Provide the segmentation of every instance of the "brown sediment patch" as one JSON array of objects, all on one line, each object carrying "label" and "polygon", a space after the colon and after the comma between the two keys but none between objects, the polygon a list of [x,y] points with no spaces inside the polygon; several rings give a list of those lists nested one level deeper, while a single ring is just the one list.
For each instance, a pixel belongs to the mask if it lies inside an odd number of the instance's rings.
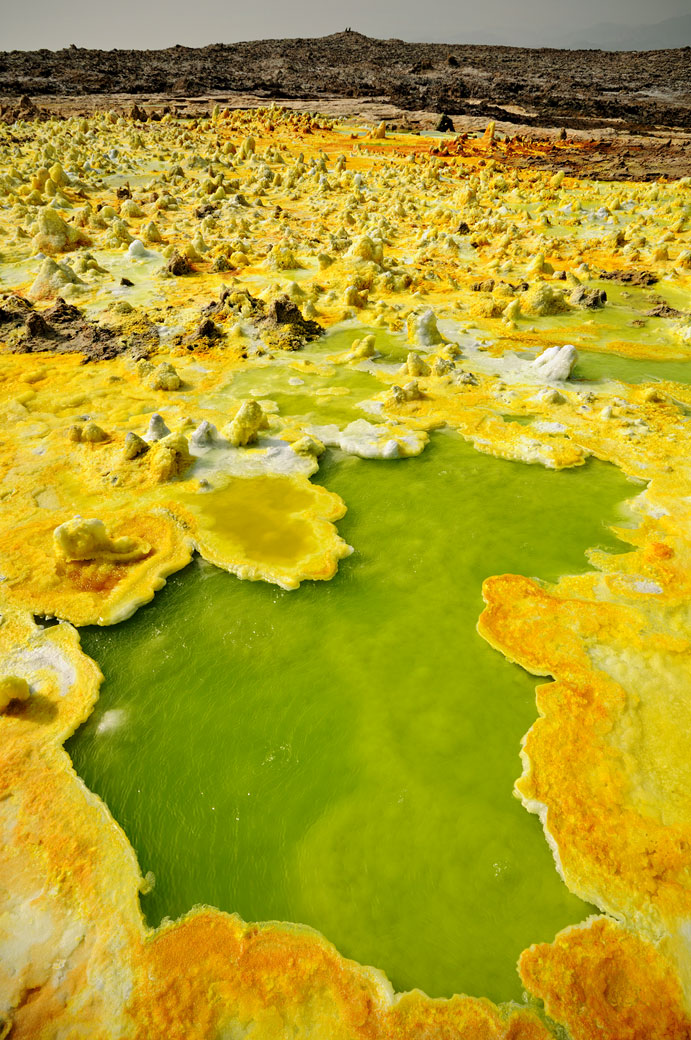
[{"label": "brown sediment patch", "polygon": [[126,352],[133,356],[144,356],[157,344],[157,338],[149,327],[138,329],[134,328],[129,335],[93,320],[87,320],[76,305],[66,303],[62,297],[58,297],[52,305],[41,311],[21,297],[11,296],[4,300],[0,313],[0,326],[16,333],[9,341],[9,349],[14,353],[82,354],[84,361],[110,360]]},{"label": "brown sediment patch", "polygon": [[82,354],[86,360],[109,360],[126,349],[113,329],[85,320],[78,308],[65,302],[60,296],[54,305],[42,312],[32,311],[25,321],[23,335],[13,344],[13,351],[20,353],[36,353],[49,352]]},{"label": "brown sediment patch", "polygon": [[636,270],[626,270],[604,271],[600,272],[599,277],[604,280],[611,280],[623,285],[646,287],[656,284],[659,279],[654,273],[644,270]]},{"label": "brown sediment patch", "polygon": [[673,318],[681,318],[687,315],[687,312],[675,308],[664,302],[657,304],[649,310],[644,313],[646,317]]}]

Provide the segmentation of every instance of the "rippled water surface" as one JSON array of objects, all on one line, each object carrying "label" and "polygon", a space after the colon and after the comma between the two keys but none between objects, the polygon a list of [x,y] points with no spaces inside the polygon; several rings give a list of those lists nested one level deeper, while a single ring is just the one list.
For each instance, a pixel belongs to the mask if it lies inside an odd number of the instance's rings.
[{"label": "rippled water surface", "polygon": [[95,713],[68,745],[78,772],[108,805],[131,839],[144,871],[155,871],[156,888],[141,901],[149,921],[178,916],[197,903],[213,904],[252,920],[282,919],[308,923],[323,932],[346,955],[386,970],[397,989],[419,986],[437,997],[459,990],[505,1000],[521,996],[514,964],[521,949],[586,916],[590,908],[569,894],[559,878],[539,824],[511,794],[519,769],[519,740],[535,718],[534,679],[490,649],[475,633],[484,576],[510,571],[548,578],[585,569],[584,549],[592,544],[622,549],[604,525],[618,518],[618,503],[635,492],[616,470],[599,462],[559,474],[481,455],[452,434],[437,434],[421,458],[387,463],[330,455],[315,479],[343,496],[350,510],[338,528],[356,549],[330,583],[306,583],[294,593],[240,580],[198,561],[172,579],[151,604],[117,628],[83,630],[83,644],[107,675]]}]

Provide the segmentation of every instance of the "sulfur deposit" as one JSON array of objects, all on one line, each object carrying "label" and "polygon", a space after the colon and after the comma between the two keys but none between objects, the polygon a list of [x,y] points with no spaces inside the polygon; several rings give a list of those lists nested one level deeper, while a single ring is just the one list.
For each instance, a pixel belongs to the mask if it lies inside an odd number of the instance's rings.
[{"label": "sulfur deposit", "polygon": [[[352,131],[315,117],[274,108],[185,120],[134,121],[112,114],[0,126],[0,613],[1,814],[0,1034],[22,1037],[412,1037],[616,1039],[691,1037],[691,808],[687,734],[691,721],[691,516],[690,407],[691,182],[606,183],[517,168],[531,144],[503,140],[492,124],[483,137],[434,141],[380,127]],[[518,964],[526,1001],[498,1006],[478,995],[433,1001],[418,990],[396,996],[383,973],[344,959],[324,937],[298,924],[251,924],[207,906],[153,930],[145,925],[137,899],[144,882],[133,851],[106,807],[76,776],[61,744],[89,717],[98,696],[100,670],[80,649],[78,626],[116,624],[132,615],[195,555],[240,577],[293,590],[306,580],[328,581],[352,550],[335,527],[347,505],[313,480],[328,449],[367,459],[399,460],[423,454],[433,431],[451,427],[481,453],[556,471],[607,460],[637,484],[632,524],[617,531],[631,549],[618,555],[592,550],[590,571],[551,583],[510,574],[487,578],[479,631],[491,645],[535,675],[553,677],[537,689],[538,718],[524,739],[516,795],[540,820],[564,885],[598,909],[588,920],[524,951]]]}]

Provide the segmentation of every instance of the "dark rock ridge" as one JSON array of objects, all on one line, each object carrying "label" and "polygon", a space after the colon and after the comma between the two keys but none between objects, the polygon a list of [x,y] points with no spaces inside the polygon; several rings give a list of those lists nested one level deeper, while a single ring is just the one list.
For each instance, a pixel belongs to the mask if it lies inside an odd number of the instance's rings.
[{"label": "dark rock ridge", "polygon": [[411,44],[397,39],[375,40],[354,32],[344,32],[321,38],[253,41],[193,48],[180,46],[159,50],[92,50],[74,47],[61,50],[0,52],[0,98],[128,94],[142,96],[157,94],[186,97],[214,92],[254,93],[269,99],[316,99],[323,97],[381,97],[404,109],[434,111],[451,115],[482,115],[529,125],[585,127],[603,125],[691,127],[691,48],[644,52],[577,51],[452,44]]}]

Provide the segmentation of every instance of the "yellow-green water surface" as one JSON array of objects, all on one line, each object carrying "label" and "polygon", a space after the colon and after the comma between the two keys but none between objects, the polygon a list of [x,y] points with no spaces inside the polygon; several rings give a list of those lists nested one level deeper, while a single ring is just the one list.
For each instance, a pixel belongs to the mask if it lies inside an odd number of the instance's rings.
[{"label": "yellow-green water surface", "polygon": [[617,380],[632,384],[665,380],[687,384],[691,381],[691,360],[654,360],[631,358],[609,354],[581,351],[573,373],[574,379],[597,380]]},{"label": "yellow-green water surface", "polygon": [[350,510],[338,528],[356,549],[331,582],[305,583],[295,593],[237,579],[202,562],[191,565],[130,620],[111,629],[84,629],[83,644],[107,675],[95,713],[68,745],[79,775],[105,800],[135,846],[143,871],[154,870],[157,884],[141,901],[152,924],[203,902],[240,913],[246,920],[293,920],[319,928],[346,955],[386,970],[397,989],[419,986],[437,997],[463,991],[502,1000],[521,997],[515,962],[522,949],[585,917],[591,909],[570,894],[559,878],[539,823],[511,794],[519,769],[520,738],[536,718],[534,679],[490,649],[475,633],[484,576],[511,571],[548,578],[585,569],[584,548],[595,544],[621,550],[603,524],[617,520],[618,504],[634,490],[615,469],[599,462],[556,473],[479,454],[453,434],[437,434],[420,458],[385,463],[330,454],[316,479],[343,496]]}]

